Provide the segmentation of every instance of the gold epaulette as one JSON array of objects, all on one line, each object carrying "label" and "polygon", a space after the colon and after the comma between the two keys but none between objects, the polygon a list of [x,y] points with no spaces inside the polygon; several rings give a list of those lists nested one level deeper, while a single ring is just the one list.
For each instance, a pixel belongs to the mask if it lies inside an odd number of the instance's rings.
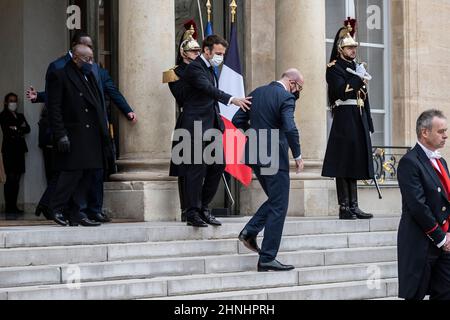
[{"label": "gold epaulette", "polygon": [[335,66],[335,65],[337,61],[338,60],[335,60],[330,63],[328,64],[327,65],[328,68]]},{"label": "gold epaulette", "polygon": [[175,69],[179,66],[176,66],[171,69],[163,73],[163,83],[168,83],[175,82],[179,80],[181,80],[180,79],[175,72]]}]

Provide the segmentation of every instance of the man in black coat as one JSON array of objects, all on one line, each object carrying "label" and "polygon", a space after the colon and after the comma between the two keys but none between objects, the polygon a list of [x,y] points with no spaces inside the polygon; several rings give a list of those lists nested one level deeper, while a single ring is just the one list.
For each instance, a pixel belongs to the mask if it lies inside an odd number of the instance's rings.
[{"label": "man in black coat", "polygon": [[[181,79],[184,79],[184,74],[187,66],[199,56],[202,50],[194,36],[196,33],[193,20],[189,20],[185,25],[186,30],[181,39],[179,49],[179,53],[177,59],[177,66],[163,73],[163,82],[168,83],[170,90],[176,101],[178,107],[177,114],[177,118],[175,130],[181,128],[181,121],[183,116],[183,112],[185,96],[185,82]],[[181,218],[182,222],[186,222],[186,207],[184,203],[184,177],[178,174],[179,167],[172,162],[171,161],[170,170],[170,176],[178,177],[178,186],[181,210]],[[177,144],[174,142],[173,147]]]},{"label": "man in black coat", "polygon": [[64,68],[51,73],[47,89],[50,124],[57,148],[55,163],[57,169],[60,173],[56,189],[51,201],[51,208],[56,223],[66,225],[64,215],[65,209],[70,216],[69,220],[71,225],[97,226],[101,223],[91,221],[80,210],[86,202],[87,194],[90,186],[95,178],[95,174],[98,170],[105,169],[108,157],[112,157],[107,122],[107,116],[102,103],[101,93],[95,77],[92,72],[93,60],[93,52],[88,46],[78,45],[73,48],[73,58]]},{"label": "man in black coat", "polygon": [[[250,164],[268,198],[240,234],[239,238],[248,249],[259,253],[258,271],[262,272],[269,271],[288,271],[294,269],[294,266],[285,265],[276,261],[289,204],[290,184],[290,168],[289,151],[290,149],[296,162],[297,174],[304,168],[301,152],[300,137],[295,121],[295,111],[296,103],[304,84],[304,78],[297,69],[290,69],[284,73],[281,80],[259,88],[251,93],[253,103],[251,111],[246,113],[239,110],[232,122],[239,128],[246,130],[250,128],[255,131],[256,141],[249,139],[246,149],[246,162]],[[265,229],[261,251],[257,246],[256,237]],[[260,157],[267,154],[267,162]],[[278,134],[278,139],[274,140],[274,134]],[[250,154],[250,150],[254,150],[254,154]]]},{"label": "man in black coat", "polygon": [[336,178],[336,185],[339,208],[339,218],[344,220],[363,219],[371,219],[373,215],[365,213],[359,209],[357,191],[357,180],[373,180],[374,174],[372,147],[370,134],[374,132],[366,83],[371,78],[363,65],[355,62],[358,44],[351,35],[351,26],[341,28],[337,34],[331,59],[326,76],[328,85],[329,101],[333,116],[333,121],[323,166],[322,176]]},{"label": "man in black coat", "polygon": [[[49,210],[50,201],[58,180],[59,172],[55,171],[53,163],[53,144],[52,133],[49,126],[48,111],[46,105],[41,114],[41,118],[39,122],[39,145],[43,152],[48,186],[40,200],[36,210],[36,215],[44,214],[48,218],[52,219]],[[97,81],[101,94],[102,103],[106,106],[105,94],[109,97],[114,104],[126,118],[134,124],[137,122],[137,117],[125,98],[114,83],[107,70],[102,68],[94,62],[92,71]],[[104,223],[112,221],[102,212],[104,191],[103,186],[104,178],[104,174],[103,170],[98,170],[95,174],[95,179],[91,186],[91,191],[89,192],[88,203],[84,205],[83,211],[93,220]],[[63,69],[72,59],[73,55],[70,49],[66,55],[59,58],[50,64],[47,70],[46,77],[46,89],[49,75],[56,70]],[[93,50],[93,40],[89,35],[79,30],[73,37],[71,43],[71,48],[80,44],[88,46]],[[46,103],[47,99],[47,91],[37,92],[32,86],[26,93],[29,100],[33,103]]]},{"label": "man in black coat", "polygon": [[431,300],[450,300],[450,235],[448,231],[449,227],[450,205],[449,199],[450,193],[450,181],[447,163],[441,156],[438,150],[445,146],[448,128],[446,119],[442,112],[437,110],[430,110],[423,113],[417,121],[418,145],[402,158],[398,167],[398,179],[403,201],[403,210],[398,233],[398,255],[399,297],[410,300],[422,300],[428,293]]},{"label": "man in black coat", "polygon": [[[185,178],[185,200],[187,225],[197,227],[205,227],[209,225],[220,226],[221,224],[211,213],[208,207],[217,191],[221,177],[225,169],[224,159],[208,166],[203,158],[203,152],[208,145],[201,137],[194,137],[194,127],[200,124],[202,136],[208,129],[217,129],[223,132],[225,128],[220,115],[219,102],[228,105],[233,104],[247,110],[250,104],[249,99],[241,98],[236,98],[218,89],[218,81],[214,69],[222,64],[228,43],[219,36],[214,35],[206,38],[203,43],[202,55],[187,66],[184,76],[185,88],[185,98],[183,106],[183,114],[180,120],[180,128],[188,131],[191,136],[191,151],[192,158],[190,162],[181,164],[177,173]],[[195,163],[194,144],[200,143],[200,148],[202,153],[200,163]]]}]

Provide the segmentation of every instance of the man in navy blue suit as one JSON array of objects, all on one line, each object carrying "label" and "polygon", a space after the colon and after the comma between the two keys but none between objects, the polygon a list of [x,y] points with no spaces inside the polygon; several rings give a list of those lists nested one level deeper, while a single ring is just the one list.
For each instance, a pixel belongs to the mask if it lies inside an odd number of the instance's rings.
[{"label": "man in navy blue suit", "polygon": [[[50,199],[55,189],[58,178],[58,172],[55,172],[53,161],[53,143],[48,121],[48,113],[46,108],[44,107],[39,124],[39,145],[43,151],[48,184],[47,188],[42,197],[36,210],[36,216],[43,214],[47,219],[52,220],[51,214],[49,209]],[[107,70],[102,68],[94,62],[92,72],[97,81],[101,96],[101,101],[104,107],[106,106],[105,97],[106,93],[127,119],[135,124],[137,121],[137,117],[133,110],[129,105],[112,80]],[[97,170],[94,174],[94,182],[92,185],[92,189],[89,193],[89,198],[86,206],[83,210],[92,220],[105,223],[111,220],[102,212],[103,200],[103,186],[104,170]],[[72,59],[72,53],[70,50],[66,55],[61,57],[49,65],[46,76],[46,91],[47,89],[48,75],[57,70],[63,69]],[[90,36],[83,32],[77,32],[74,36],[71,43],[71,48],[77,45],[86,45],[93,50],[93,42]],[[33,103],[47,103],[47,91],[37,92],[32,86],[26,93],[29,100]]]},{"label": "man in navy blue suit", "polygon": [[[260,255],[258,266],[258,272],[275,271],[286,271],[294,269],[294,266],[284,265],[276,260],[280,244],[289,202],[290,182],[289,173],[290,169],[289,150],[291,150],[296,163],[297,174],[301,172],[304,166],[301,154],[300,138],[294,117],[296,103],[303,88],[304,78],[297,69],[289,69],[282,76],[281,80],[259,88],[250,94],[253,100],[252,107],[248,114],[239,110],[232,122],[240,129],[256,131],[257,142],[250,140],[247,146],[246,162],[251,165],[268,199],[260,208],[243,230],[239,237],[246,247]],[[258,234],[265,228],[264,238],[261,250],[258,246],[256,241]],[[249,154],[249,150],[257,150],[256,154]],[[248,146],[252,143],[256,143],[256,146]]]}]

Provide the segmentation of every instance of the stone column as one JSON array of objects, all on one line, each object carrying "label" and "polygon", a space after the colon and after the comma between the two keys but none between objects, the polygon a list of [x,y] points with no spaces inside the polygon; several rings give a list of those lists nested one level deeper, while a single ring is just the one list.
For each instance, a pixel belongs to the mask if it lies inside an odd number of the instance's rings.
[{"label": "stone column", "polygon": [[296,109],[296,119],[301,136],[302,153],[305,161],[305,172],[300,175],[291,175],[291,205],[290,214],[310,216],[315,215],[325,215],[335,210],[329,209],[333,204],[333,198],[334,192],[329,190],[332,186],[331,180],[321,178],[321,170],[327,143],[327,120],[326,116],[327,96],[325,74],[326,76],[326,31],[325,0],[312,1],[308,0],[285,0],[276,2],[277,54],[276,67],[278,78],[287,68],[296,67],[301,71],[305,78],[305,85]]},{"label": "stone column", "polygon": [[139,120],[138,124],[133,125],[123,118],[120,124],[120,145],[121,157],[118,163],[120,172],[111,178],[116,181],[121,183],[110,183],[107,187],[105,206],[112,211],[114,217],[151,221],[173,221],[179,211],[179,204],[176,180],[167,177],[170,158],[171,137],[175,122],[175,103],[166,84],[162,83],[162,72],[173,66],[175,59],[175,9],[173,0],[120,0],[119,5],[119,67],[120,89],[136,112]]},{"label": "stone column", "polygon": [[[327,97],[325,75],[326,71],[325,14],[325,0],[272,0],[272,4],[275,11],[275,35],[272,39],[275,49],[275,79],[280,78],[281,74],[289,68],[294,67],[299,69],[305,77],[305,87],[296,109],[296,119],[301,136],[302,151],[306,166],[305,172],[300,175],[291,174],[291,192],[289,214],[298,216],[327,215],[335,210],[331,207],[333,203],[334,192],[329,190],[333,185],[332,181],[321,178],[321,171],[327,140],[326,95]],[[245,213],[253,213],[265,199],[264,193],[260,191],[259,183],[255,183],[247,190],[243,190],[241,194],[241,211]],[[261,39],[266,35],[271,35],[271,25],[272,17],[269,15],[267,27],[263,20],[256,26],[257,20],[252,20],[252,38]],[[261,44],[261,46],[270,48],[272,45],[269,41],[269,45]],[[263,5],[270,6],[270,2]],[[252,67],[247,65],[247,70]],[[255,34],[256,30],[261,30]]]}]

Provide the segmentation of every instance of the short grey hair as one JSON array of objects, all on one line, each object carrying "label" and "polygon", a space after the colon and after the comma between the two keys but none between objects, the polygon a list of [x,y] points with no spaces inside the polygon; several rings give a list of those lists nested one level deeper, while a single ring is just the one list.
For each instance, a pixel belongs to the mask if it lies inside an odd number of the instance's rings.
[{"label": "short grey hair", "polygon": [[431,131],[432,129],[432,123],[434,118],[436,117],[442,119],[447,119],[442,111],[435,109],[431,109],[422,113],[419,117],[417,121],[416,126],[417,137],[420,139],[422,136],[422,130],[425,129]]}]

